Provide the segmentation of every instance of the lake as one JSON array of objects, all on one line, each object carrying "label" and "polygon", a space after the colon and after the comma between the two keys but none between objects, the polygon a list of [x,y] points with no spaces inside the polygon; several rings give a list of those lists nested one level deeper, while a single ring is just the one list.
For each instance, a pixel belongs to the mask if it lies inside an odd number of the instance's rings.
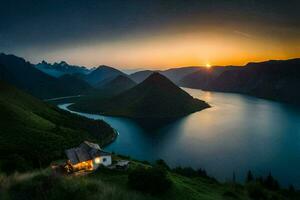
[{"label": "lake", "polygon": [[[170,166],[190,166],[196,168],[204,168],[212,176],[222,181],[227,180],[231,180],[234,171],[238,180],[243,181],[249,168],[256,175],[266,175],[270,172],[279,180],[281,184],[286,186],[292,183],[299,188],[300,186],[300,109],[296,107],[244,95],[228,93],[211,92],[207,92],[199,90],[182,88],[193,96],[199,98],[208,102],[213,107],[189,115],[172,122],[162,125],[153,124],[153,128],[147,128],[132,120],[124,118],[103,116],[99,115],[80,113],[76,113],[94,119],[102,119],[108,123],[120,133],[115,142],[105,147],[106,150],[130,156],[136,159],[143,160],[153,161],[160,158],[164,159]],[[68,104],[62,104],[58,106],[63,109],[67,109]]]}]

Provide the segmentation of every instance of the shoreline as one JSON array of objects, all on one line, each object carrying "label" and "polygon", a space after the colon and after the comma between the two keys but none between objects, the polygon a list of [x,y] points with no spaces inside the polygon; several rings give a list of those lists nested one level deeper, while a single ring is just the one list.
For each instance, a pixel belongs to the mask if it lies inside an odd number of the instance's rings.
[{"label": "shoreline", "polygon": [[[66,104],[61,104],[59,105],[58,103],[57,107],[62,110],[68,112],[72,113],[73,114],[80,115],[78,116],[84,117],[91,120],[98,120],[96,119],[92,119],[83,115],[76,111],[69,109],[70,108],[68,107],[75,103],[64,103]],[[103,141],[102,147],[105,147],[109,145],[115,141],[119,135],[119,132],[107,122],[103,120],[106,123],[113,129],[113,133],[114,133],[108,141],[106,143],[106,140]],[[59,106],[62,105],[63,107]],[[86,114],[88,114],[87,112]],[[101,118],[100,120],[102,120]]]},{"label": "shoreline", "polygon": [[[136,117],[127,115],[119,114],[115,114],[103,113],[96,111],[89,111],[87,112],[76,108],[72,110],[68,108],[67,109],[75,113],[82,113],[86,114],[99,115],[109,117],[123,118],[133,120],[133,121],[146,120],[158,121],[163,120],[175,120],[195,113],[200,112],[213,107],[206,102],[208,106],[202,108],[198,110],[193,111],[188,113],[178,115],[170,117],[171,116],[167,117],[151,116],[143,116]],[[67,107],[71,106],[76,103],[71,103],[71,104],[67,106]],[[64,105],[64,104],[65,103],[61,104]]]}]

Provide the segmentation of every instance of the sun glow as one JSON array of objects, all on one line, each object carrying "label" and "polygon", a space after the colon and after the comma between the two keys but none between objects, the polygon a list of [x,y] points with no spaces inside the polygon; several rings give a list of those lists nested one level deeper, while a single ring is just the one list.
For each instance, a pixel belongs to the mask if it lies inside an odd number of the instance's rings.
[{"label": "sun glow", "polygon": [[[130,37],[123,40],[119,39],[104,42],[98,41],[91,43],[82,43],[79,48],[74,48],[70,46],[55,50],[50,55],[47,50],[41,57],[51,62],[59,60],[65,60],[68,62],[86,66],[98,66],[100,64],[115,66],[121,66],[128,69],[146,65],[154,69],[166,69],[170,67],[195,66],[203,66],[207,69],[211,69],[212,61],[214,66],[234,65],[241,66],[253,61],[257,62],[272,59],[286,59],[299,56],[298,45],[292,45],[288,43],[280,44],[273,40],[260,37],[254,38],[241,37],[240,35],[232,34],[225,32],[207,29],[207,31],[186,32],[182,32],[170,35],[171,31],[166,31],[154,36],[143,35],[139,37],[131,38]],[[271,46],[274,50],[270,50]]]}]

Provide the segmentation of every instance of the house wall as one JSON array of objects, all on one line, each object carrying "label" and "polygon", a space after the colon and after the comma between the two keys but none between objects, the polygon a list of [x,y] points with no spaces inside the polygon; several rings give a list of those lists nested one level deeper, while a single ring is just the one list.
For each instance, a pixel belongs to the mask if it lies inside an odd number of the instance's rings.
[{"label": "house wall", "polygon": [[[96,169],[101,165],[108,166],[112,164],[112,159],[110,155],[106,155],[108,156],[102,156],[94,159],[93,162],[94,169]],[[98,164],[96,161],[97,158],[100,162]]]}]

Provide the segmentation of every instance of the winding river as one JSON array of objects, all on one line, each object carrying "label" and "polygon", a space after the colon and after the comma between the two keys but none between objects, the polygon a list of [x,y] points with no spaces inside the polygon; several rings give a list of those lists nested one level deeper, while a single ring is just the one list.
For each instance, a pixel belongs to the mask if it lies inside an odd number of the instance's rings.
[{"label": "winding river", "polygon": [[[92,119],[102,119],[108,123],[118,131],[119,135],[116,141],[106,147],[106,150],[115,152],[141,160],[153,161],[159,158],[165,159],[170,166],[191,166],[195,168],[205,168],[209,174],[223,181],[231,179],[233,172],[240,181],[244,180],[247,171],[251,169],[256,176],[261,175],[266,175],[270,172],[279,180],[281,184],[286,186],[292,183],[299,188],[300,186],[300,110],[299,108],[275,102],[237,94],[212,92],[205,92],[201,90],[182,88],[193,96],[207,101],[212,107],[199,112],[194,113],[167,124],[161,125],[154,124],[147,128],[132,120],[124,118],[105,116],[74,112]],[[66,110],[69,104],[61,104],[59,107]]]}]

